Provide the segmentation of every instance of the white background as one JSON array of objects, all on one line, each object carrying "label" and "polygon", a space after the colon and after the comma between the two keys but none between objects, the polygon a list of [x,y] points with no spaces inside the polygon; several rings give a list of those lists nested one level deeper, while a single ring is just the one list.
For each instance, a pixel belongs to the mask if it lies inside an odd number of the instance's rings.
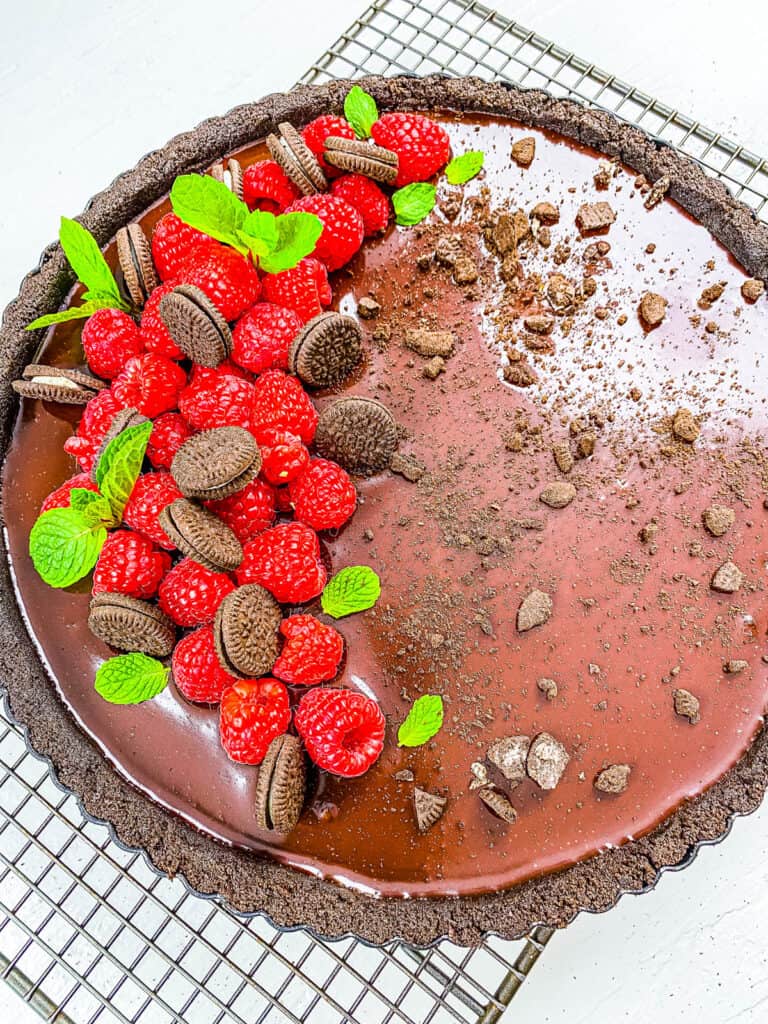
[{"label": "white background", "polygon": [[[0,307],[14,296],[20,279],[55,234],[60,214],[78,214],[89,197],[144,153],[208,116],[269,92],[288,88],[361,11],[364,0],[230,0],[215,5],[208,0],[101,0],[28,0],[24,3],[4,1],[0,34],[0,197]],[[557,936],[512,1005],[511,1020],[600,1024],[759,1022],[768,1019],[768,806],[750,818],[737,821],[727,843],[703,850],[689,870],[667,874],[652,894],[624,898],[615,910],[599,917],[583,916]],[[628,4],[591,0],[495,0],[500,11],[755,150],[768,155],[768,6],[764,0],[655,0]],[[0,1020],[23,1024],[38,1019],[0,983]]]}]

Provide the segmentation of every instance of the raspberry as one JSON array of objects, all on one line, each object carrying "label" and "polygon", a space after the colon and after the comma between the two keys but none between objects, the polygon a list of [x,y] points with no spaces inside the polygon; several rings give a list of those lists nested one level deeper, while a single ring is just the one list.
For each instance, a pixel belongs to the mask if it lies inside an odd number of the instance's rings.
[{"label": "raspberry", "polygon": [[309,686],[335,678],[343,653],[343,638],[334,628],[321,622],[312,615],[299,614],[283,620],[279,629],[286,641],[273,668],[273,674],[289,684]]},{"label": "raspberry", "polygon": [[251,210],[257,209],[276,214],[281,213],[302,194],[274,160],[265,160],[250,166],[243,173],[243,198]]},{"label": "raspberry", "polygon": [[377,759],[382,751],[385,731],[385,720],[378,703],[361,693],[344,689],[316,688],[304,694],[296,711],[295,724],[310,757],[319,768],[346,778],[356,777],[366,772]]},{"label": "raspberry", "polygon": [[412,113],[389,113],[381,116],[371,129],[372,137],[376,143],[397,153],[399,162],[398,173],[395,183],[398,187],[414,182],[427,180],[446,164],[450,155],[450,143],[448,135],[441,126],[423,115]]},{"label": "raspberry", "polygon": [[315,435],[318,418],[317,411],[298,380],[279,370],[269,370],[259,377],[254,386],[252,422],[256,440],[260,441],[263,429],[274,428],[287,431],[298,436],[306,444],[310,444]]},{"label": "raspberry", "polygon": [[159,305],[163,297],[173,290],[177,282],[173,280],[169,280],[154,289],[148,297],[141,314],[139,333],[145,349],[173,360],[179,360],[185,358],[183,353],[174,342],[159,313]]},{"label": "raspberry", "polygon": [[76,434],[65,441],[63,447],[66,452],[76,458],[83,470],[87,472],[91,471],[96,454],[103,438],[110,426],[113,418],[122,406],[116,399],[112,389],[103,389],[87,403]]},{"label": "raspberry", "polygon": [[89,473],[81,473],[72,477],[63,483],[46,497],[40,509],[40,514],[55,508],[61,508],[70,506],[70,495],[72,490],[76,488],[83,488],[98,493],[98,487],[92,480]]},{"label": "raspberry", "polygon": [[271,677],[255,680],[240,680],[225,690],[221,697],[220,720],[220,736],[223,747],[233,761],[255,765],[261,763],[272,741],[287,731],[290,722],[291,714],[287,689],[283,683]]},{"label": "raspberry", "polygon": [[212,622],[219,606],[225,597],[235,589],[232,581],[226,573],[213,571],[189,558],[183,558],[170,571],[162,582],[159,589],[159,606],[180,627],[194,627]]},{"label": "raspberry", "polygon": [[275,519],[275,492],[268,482],[256,478],[240,491],[228,498],[209,501],[205,503],[223,522],[231,528],[243,545],[271,526]]},{"label": "raspberry", "polygon": [[216,371],[205,372],[203,368],[193,375],[193,380],[181,393],[179,400],[179,409],[194,429],[203,430],[224,426],[240,426],[250,429],[254,394],[254,384],[227,373],[221,374]]},{"label": "raspberry", "polygon": [[389,199],[374,181],[362,175],[356,174],[347,174],[334,181],[331,187],[332,194],[344,200],[356,209],[363,219],[364,231],[366,237],[382,232],[387,226],[390,214],[390,206]]},{"label": "raspberry", "polygon": [[357,138],[354,131],[347,120],[337,115],[327,114],[316,118],[307,125],[301,133],[305,143],[317,158],[325,174],[330,177],[334,177],[340,173],[338,169],[326,162],[323,155],[325,141],[328,136],[332,136],[353,139]]},{"label": "raspberry", "polygon": [[275,496],[276,502],[276,511],[280,513],[288,514],[292,515],[293,509],[290,498],[288,487],[277,487]]},{"label": "raspberry", "polygon": [[309,465],[309,452],[299,437],[287,431],[271,428],[262,428],[258,433],[262,459],[261,472],[268,481],[276,486],[285,485],[298,476]]},{"label": "raspberry", "polygon": [[215,243],[208,247],[195,249],[179,271],[179,277],[183,282],[200,288],[228,321],[235,320],[258,300],[261,289],[259,277],[252,263],[234,249]]},{"label": "raspberry", "polygon": [[257,374],[272,368],[288,369],[288,350],[302,327],[302,321],[292,310],[265,302],[255,305],[240,318],[233,331],[232,359],[241,366]]},{"label": "raspberry", "polygon": [[106,308],[98,310],[90,316],[83,327],[81,337],[87,363],[94,374],[100,377],[111,380],[119,374],[129,359],[140,354],[143,350],[143,346],[136,323],[124,311]]},{"label": "raspberry", "polygon": [[347,472],[334,462],[319,458],[314,458],[307,469],[289,485],[289,492],[297,520],[317,530],[331,529],[339,527],[349,519],[355,510],[357,497],[355,488]]},{"label": "raspberry", "polygon": [[126,524],[141,533],[160,546],[169,550],[175,547],[158,523],[158,514],[168,505],[183,496],[169,472],[161,471],[142,475],[138,477],[124,510],[123,519]]},{"label": "raspberry", "polygon": [[287,604],[303,604],[313,599],[322,591],[327,580],[327,574],[321,558],[319,542],[314,530],[301,523],[284,523],[269,529],[244,545],[244,558],[235,575],[239,584],[258,583],[270,591],[279,602]]},{"label": "raspberry", "polygon": [[123,370],[114,382],[112,388],[114,396],[122,408],[135,408],[146,417],[153,418],[164,412],[177,407],[180,393],[186,382],[186,374],[177,364],[166,357],[148,352],[130,359]]},{"label": "raspberry", "polygon": [[351,259],[360,248],[363,242],[364,234],[363,218],[354,207],[340,197],[327,194],[318,194],[304,197],[293,203],[288,212],[302,211],[312,213],[319,217],[323,224],[323,229],[313,253],[314,257],[323,262],[329,271],[337,270]]},{"label": "raspberry", "polygon": [[148,459],[155,468],[169,469],[174,456],[181,446],[194,432],[182,415],[175,412],[168,412],[162,414],[154,421],[146,452]]},{"label": "raspberry", "polygon": [[208,247],[214,243],[210,237],[180,220],[174,213],[168,213],[162,217],[155,227],[152,239],[152,257],[161,280],[166,281],[176,276],[184,263],[195,250]]},{"label": "raspberry", "polygon": [[188,383],[192,386],[217,380],[219,378],[227,376],[250,382],[255,379],[253,374],[249,371],[233,362],[230,358],[226,358],[215,368],[206,367],[192,362]]},{"label": "raspberry", "polygon": [[236,678],[224,670],[219,663],[214,644],[213,630],[211,626],[202,626],[184,637],[174,648],[171,665],[173,679],[177,687],[187,700],[200,703],[218,704],[225,689],[237,682]]},{"label": "raspberry", "polygon": [[158,550],[150,540],[140,534],[121,529],[109,534],[102,548],[94,570],[92,593],[115,592],[146,600],[154,596],[161,581],[170,568],[172,560],[166,552]]},{"label": "raspberry", "polygon": [[300,261],[295,268],[271,275],[266,275],[263,280],[263,288],[264,298],[269,302],[292,309],[304,323],[320,314],[324,306],[329,305],[332,300],[332,293],[328,281],[326,268],[320,261],[311,257],[307,257]]}]

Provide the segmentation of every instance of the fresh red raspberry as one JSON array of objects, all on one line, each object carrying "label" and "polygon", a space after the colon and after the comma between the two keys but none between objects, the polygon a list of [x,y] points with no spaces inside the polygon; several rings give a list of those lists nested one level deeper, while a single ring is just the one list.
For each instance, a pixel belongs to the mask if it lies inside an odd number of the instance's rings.
[{"label": "fresh red raspberry", "polygon": [[144,350],[137,326],[128,314],[120,310],[106,308],[98,310],[89,317],[83,327],[81,337],[87,363],[93,373],[100,377],[111,380],[119,374],[129,359],[140,354]]},{"label": "fresh red raspberry", "polygon": [[450,154],[450,140],[444,129],[435,122],[422,115],[414,113],[386,113],[371,128],[372,137],[377,144],[393,151],[398,155],[399,165],[395,185],[400,187],[412,182],[428,180],[449,161]]},{"label": "fresh red raspberry", "polygon": [[214,243],[210,237],[180,220],[174,213],[168,213],[160,219],[155,228],[152,239],[152,257],[161,280],[166,281],[176,276],[181,267],[196,249],[208,247]]},{"label": "fresh red raspberry", "polygon": [[170,568],[171,559],[168,553],[157,549],[153,543],[144,536],[129,530],[120,529],[109,534],[102,548],[94,570],[92,590],[94,594],[108,592],[125,594],[134,598],[147,599],[154,596],[161,581]]},{"label": "fresh red raspberry", "polygon": [[327,163],[324,158],[324,146],[326,138],[332,136],[352,139],[356,138],[354,130],[346,119],[332,114],[326,114],[316,118],[307,125],[301,133],[306,144],[316,157],[326,175],[332,178],[340,173],[339,169]]},{"label": "fresh red raspberry", "polygon": [[195,373],[193,380],[181,393],[179,400],[179,408],[191,426],[196,430],[204,430],[225,426],[239,426],[250,429],[254,394],[254,384],[235,376],[211,371]]},{"label": "fresh red raspberry", "polygon": [[225,689],[236,683],[237,679],[222,668],[216,654],[212,626],[206,625],[186,635],[174,648],[171,665],[173,679],[177,687],[186,699],[193,702],[212,704],[218,704]]},{"label": "fresh red raspberry", "polygon": [[324,624],[312,615],[300,614],[284,619],[280,626],[280,631],[286,641],[272,671],[275,676],[288,684],[308,686],[334,679],[343,654],[343,638],[332,626]]},{"label": "fresh red raspberry", "polygon": [[318,531],[340,527],[352,516],[356,507],[357,496],[355,487],[346,471],[335,462],[315,457],[307,469],[288,485],[296,519]]},{"label": "fresh red raspberry", "polygon": [[289,494],[288,487],[278,487],[276,490],[276,510],[278,513],[291,514],[293,513],[293,509]]},{"label": "fresh red raspberry", "polygon": [[383,748],[385,729],[385,720],[379,705],[365,694],[349,690],[330,688],[316,688],[304,694],[295,712],[295,724],[310,757],[318,767],[347,779],[364,774],[378,758]]},{"label": "fresh red raspberry", "polygon": [[194,627],[212,622],[219,606],[226,596],[235,589],[231,578],[225,572],[215,572],[188,558],[184,558],[174,566],[163,580],[159,589],[159,606],[180,627]]},{"label": "fresh red raspberry", "polygon": [[85,472],[91,471],[97,451],[115,415],[122,408],[111,388],[101,390],[86,405],[75,436],[68,438],[63,445],[65,451],[76,459]]},{"label": "fresh red raspberry", "polygon": [[390,203],[388,198],[374,181],[362,175],[356,174],[346,174],[332,183],[331,194],[344,200],[356,209],[363,219],[365,237],[374,235],[384,231],[388,224],[390,213]]},{"label": "fresh red raspberry", "polygon": [[289,348],[302,328],[302,321],[292,310],[266,302],[256,304],[241,317],[233,330],[232,360],[237,364],[257,374],[273,368],[287,369]]},{"label": "fresh red raspberry", "polygon": [[275,274],[268,274],[263,279],[263,294],[266,301],[292,309],[304,323],[320,314],[325,306],[329,305],[332,300],[332,294],[325,265],[313,257],[308,257],[301,260],[294,268]]},{"label": "fresh red raspberry", "polygon": [[264,160],[248,167],[243,173],[243,199],[251,210],[257,209],[276,214],[282,213],[291,203],[301,195],[299,189],[293,184],[279,165],[274,160]]},{"label": "fresh red raspberry", "polygon": [[173,340],[160,315],[159,308],[161,300],[175,287],[178,282],[172,279],[165,282],[154,289],[147,299],[143,308],[140,320],[139,333],[145,349],[173,360],[180,360],[186,357]]},{"label": "fresh red raspberry", "polygon": [[356,209],[342,198],[327,193],[307,196],[297,200],[286,212],[302,211],[312,213],[319,217],[323,224],[323,230],[316,244],[313,256],[324,263],[329,271],[337,270],[351,259],[362,245],[364,237],[364,226],[363,219]]},{"label": "fresh red raspberry", "polygon": [[275,519],[275,489],[266,481],[256,478],[234,495],[224,499],[214,500],[205,503],[223,522],[231,528],[243,545],[271,526]]},{"label": "fresh red raspberry", "polygon": [[71,498],[71,490],[81,488],[98,493],[98,488],[91,478],[89,473],[81,473],[72,477],[63,483],[46,497],[40,509],[40,514],[55,508],[69,507]]},{"label": "fresh red raspberry", "polygon": [[194,431],[181,414],[174,412],[168,412],[162,414],[154,421],[146,452],[148,459],[155,468],[169,469],[172,461],[177,451],[187,439],[193,435]]},{"label": "fresh red raspberry", "polygon": [[161,547],[171,550],[176,547],[159,525],[157,516],[165,507],[183,496],[169,472],[161,471],[147,473],[139,476],[124,509],[123,520],[129,526],[143,534]]},{"label": "fresh red raspberry", "polygon": [[327,574],[322,561],[318,538],[313,530],[301,523],[284,523],[262,533],[244,546],[244,558],[235,575],[239,584],[258,583],[270,591],[279,602],[287,604],[304,604],[316,597],[323,589],[327,580]]},{"label": "fresh red raspberry", "polygon": [[220,243],[205,248],[196,248],[179,271],[179,277],[185,283],[200,288],[228,321],[234,321],[258,300],[262,285],[252,262],[233,249]]},{"label": "fresh red raspberry", "polygon": [[272,485],[279,486],[288,484],[307,468],[309,461],[309,451],[298,436],[285,430],[270,428],[263,428],[258,431],[260,449],[262,458],[261,473]]},{"label": "fresh red raspberry", "polygon": [[259,441],[265,429],[272,428],[287,431],[298,436],[306,444],[310,444],[315,435],[318,419],[317,411],[297,378],[291,377],[280,370],[269,370],[260,376],[254,385],[252,422],[255,438]]},{"label": "fresh red raspberry", "polygon": [[260,679],[239,680],[222,693],[220,713],[220,736],[223,747],[234,762],[257,765],[263,760],[272,741],[287,731],[290,722],[291,714],[287,689],[283,683],[270,677]]},{"label": "fresh red raspberry", "polygon": [[153,418],[162,413],[177,407],[180,393],[186,382],[186,374],[177,364],[166,357],[148,352],[130,359],[123,370],[114,382],[112,389],[115,397],[122,408],[134,408],[148,418]]}]

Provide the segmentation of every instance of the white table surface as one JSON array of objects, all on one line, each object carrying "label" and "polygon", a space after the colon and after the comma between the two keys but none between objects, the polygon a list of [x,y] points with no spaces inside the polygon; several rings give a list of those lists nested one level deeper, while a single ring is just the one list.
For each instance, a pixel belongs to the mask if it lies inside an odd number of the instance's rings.
[{"label": "white table surface", "polygon": [[[362,0],[334,0],[326,4],[304,0],[229,0],[225,3],[184,0],[29,0],[4,6],[0,46],[0,133],[4,158],[0,171],[0,308],[15,295],[18,282],[56,232],[60,214],[76,215],[89,197],[145,152],[209,115],[291,84],[362,10]],[[555,938],[507,1016],[524,1021],[611,1024],[642,1021],[723,1024],[727,1021],[758,1022],[768,1018],[768,805],[751,817],[737,821],[727,843],[703,850],[689,870],[667,874],[652,894],[624,898],[609,915],[583,916]],[[647,0],[642,4],[608,4],[601,0],[495,0],[497,9],[757,151],[768,155],[766,60],[768,56],[768,4],[761,0]],[[28,1024],[38,1019],[0,983],[0,1021]]]}]

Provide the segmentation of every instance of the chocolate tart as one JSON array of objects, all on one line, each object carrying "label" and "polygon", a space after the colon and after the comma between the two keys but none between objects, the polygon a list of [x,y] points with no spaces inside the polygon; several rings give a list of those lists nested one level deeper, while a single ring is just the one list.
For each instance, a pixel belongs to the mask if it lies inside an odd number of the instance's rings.
[{"label": "chocolate tart", "polygon": [[[454,127],[460,148],[493,148],[496,134],[505,144],[462,198],[472,215],[454,220],[457,199],[446,193],[442,216],[406,235],[391,230],[334,278],[335,305],[346,314],[371,293],[383,310],[363,327],[369,361],[341,391],[385,399],[407,434],[393,471],[360,483],[365,501],[350,526],[327,542],[339,564],[376,563],[389,594],[379,614],[346,626],[347,675],[393,671],[385,704],[391,753],[352,790],[326,782],[291,838],[272,844],[241,824],[250,784],[222,761],[196,761],[168,723],[182,719],[199,752],[215,737],[215,718],[172,697],[139,719],[123,708],[95,711],[85,690],[105,649],[84,639],[87,592],[45,592],[47,621],[23,550],[41,498],[69,473],[53,455],[76,421],[78,412],[19,404],[10,384],[37,353],[24,325],[64,303],[73,281],[58,244],[48,248],[4,315],[0,355],[4,479],[0,662],[13,714],[89,814],[110,824],[121,843],[145,850],[154,865],[242,911],[265,912],[278,926],[306,925],[321,935],[428,944],[443,937],[471,945],[490,933],[517,938],[537,923],[564,925],[580,910],[605,911],[623,894],[650,888],[664,868],[686,864],[701,844],[722,838],[734,816],[756,808],[768,782],[768,742],[761,728],[766,682],[764,552],[768,552],[762,449],[751,435],[765,426],[764,396],[754,380],[756,326],[766,307],[734,301],[744,273],[768,280],[768,228],[688,159],[611,116],[545,94],[472,79],[363,79],[382,110],[426,110]],[[91,201],[82,219],[103,246],[135,218],[149,232],[175,176],[234,156],[244,164],[264,156],[263,140],[286,121],[298,129],[319,114],[341,110],[350,81],[273,95],[208,121],[148,156]],[[483,185],[511,174],[510,212],[544,202],[563,207],[550,239],[564,267],[577,251],[582,264],[579,297],[592,296],[586,348],[569,349],[568,311],[522,285],[530,325],[510,327],[510,299],[489,283],[495,232],[503,233]],[[526,782],[508,793],[518,819],[504,822],[469,787],[472,766],[495,738],[552,733],[568,747],[571,763],[552,793]],[[409,702],[439,677],[446,679],[449,750],[398,751],[392,738]],[[636,307],[644,290],[670,294],[691,316],[667,314],[669,356],[653,347],[666,328],[640,324]],[[400,346],[393,337],[449,326],[457,347],[444,366],[423,372],[423,336]],[[449,796],[443,816],[420,838],[410,812],[414,789],[403,772],[413,772],[417,787]],[[589,240],[573,226],[578,205],[604,200],[620,210],[616,224]],[[735,528],[719,539],[705,532],[700,515],[725,493],[738,508]],[[476,280],[431,257],[454,232],[471,251]],[[739,593],[709,593],[710,576],[727,560],[741,565],[744,581]],[[548,613],[521,634],[518,607],[531,592],[549,595]],[[71,366],[76,336],[63,330],[45,344],[45,361]],[[136,769],[148,743],[157,751],[166,786],[154,789]],[[701,696],[700,722],[674,713],[673,690]],[[670,185],[661,209],[643,211],[644,184],[633,176]],[[595,776],[630,764],[627,790],[594,789]],[[591,183],[602,155],[624,167],[602,193]],[[731,298],[728,312],[697,294],[723,278]],[[459,409],[476,447],[469,449],[439,410]],[[684,388],[666,384],[659,369],[671,364],[690,372]],[[489,665],[518,672],[508,701]],[[691,365],[688,337],[696,339],[713,366]],[[534,137],[536,156],[526,144],[511,163],[506,143]],[[544,210],[533,229],[542,249],[551,212]],[[381,387],[384,362],[389,381],[408,373],[409,388]],[[571,555],[577,572],[565,582],[557,569]],[[495,353],[480,342],[485,331],[500,340]],[[743,653],[747,670],[721,671]],[[621,235],[622,214],[629,210],[634,230]],[[678,257],[695,267],[696,281],[678,268]],[[603,274],[609,264],[618,270],[614,289]],[[553,178],[534,178],[551,161]],[[319,395],[320,409],[339,395]],[[205,800],[224,808],[216,819]]]}]

